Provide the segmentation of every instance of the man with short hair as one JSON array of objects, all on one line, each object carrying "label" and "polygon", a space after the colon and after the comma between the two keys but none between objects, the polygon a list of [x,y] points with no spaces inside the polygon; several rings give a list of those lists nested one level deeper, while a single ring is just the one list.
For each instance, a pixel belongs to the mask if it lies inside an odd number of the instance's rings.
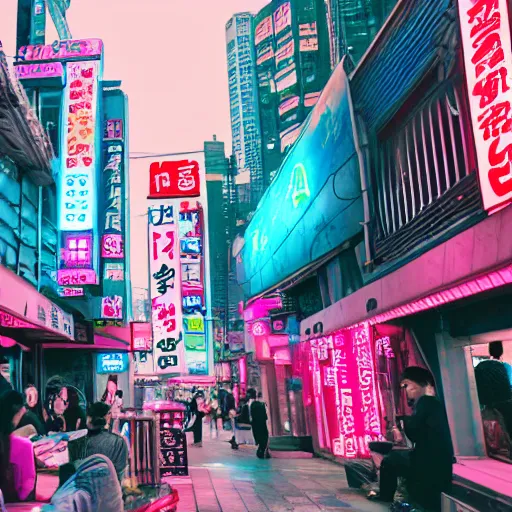
[{"label": "man with short hair", "polygon": [[[380,468],[380,500],[392,503],[397,487],[398,477],[406,477],[407,487],[412,500],[427,508],[439,509],[441,493],[449,490],[452,478],[452,468],[454,457],[449,426],[443,405],[436,396],[433,376],[429,370],[420,367],[412,366],[405,369],[401,378],[401,386],[405,391],[408,403],[413,409],[413,415],[403,418],[405,434],[414,444],[413,450],[393,450],[384,458]],[[395,431],[399,431],[395,425]]]},{"label": "man with short hair", "polygon": [[492,360],[498,361],[505,367],[510,384],[512,388],[512,367],[509,363],[502,361],[503,353],[504,355],[503,343],[500,341],[497,341],[489,343],[489,354]]},{"label": "man with short hair", "polygon": [[247,390],[248,404],[251,424],[256,445],[258,446],[257,453],[257,457],[261,459],[265,458],[268,454],[268,449],[269,434],[267,424],[267,418],[268,420],[265,404],[262,402],[257,400],[257,394],[255,389],[251,388]]}]

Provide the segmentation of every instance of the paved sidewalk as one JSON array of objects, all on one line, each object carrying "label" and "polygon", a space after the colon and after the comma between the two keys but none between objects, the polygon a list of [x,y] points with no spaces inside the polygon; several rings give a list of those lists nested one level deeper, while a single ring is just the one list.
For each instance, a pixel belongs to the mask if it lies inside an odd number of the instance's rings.
[{"label": "paved sidewalk", "polygon": [[337,511],[384,512],[387,507],[368,501],[363,495],[348,488],[343,467],[321,459],[282,459],[258,460],[253,447],[242,447],[237,451],[232,450],[223,435],[223,440],[204,440],[202,448],[189,447],[189,460],[190,478],[172,480],[172,484],[180,494],[179,512],[269,512],[294,511],[298,512]]}]

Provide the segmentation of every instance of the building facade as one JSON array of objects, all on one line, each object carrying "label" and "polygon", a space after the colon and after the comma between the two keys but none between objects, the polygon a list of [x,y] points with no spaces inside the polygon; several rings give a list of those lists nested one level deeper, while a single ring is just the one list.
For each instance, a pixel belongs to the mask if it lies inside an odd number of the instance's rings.
[{"label": "building facade", "polygon": [[[299,139],[283,165],[245,232],[237,276],[246,293],[247,328],[252,331],[259,357],[287,366],[285,382],[299,386],[305,415],[290,419],[298,423],[305,419],[316,449],[344,458],[369,457],[368,441],[387,436],[398,415],[410,414],[399,388],[400,371],[413,364],[429,368],[435,377],[437,394],[446,406],[456,457],[453,492],[444,498],[444,510],[453,510],[462,503],[477,510],[511,506],[511,492],[487,479],[487,471],[495,471],[505,483],[511,481],[510,465],[503,462],[511,450],[495,430],[507,432],[506,414],[488,393],[485,365],[489,342],[501,341],[507,355],[512,334],[509,314],[511,253],[506,232],[512,196],[506,150],[510,137],[508,108],[511,97],[506,70],[498,79],[499,71],[510,65],[510,2],[497,2],[490,11],[484,2],[460,1],[457,6],[448,1],[438,2],[404,1],[395,9],[354,71],[347,72],[343,62],[337,66]],[[256,307],[277,294],[281,300],[291,298],[300,321],[300,342],[279,343],[268,327],[279,303],[253,313]],[[499,42],[503,51],[492,52],[482,44],[488,38]],[[492,76],[504,86],[489,91]],[[490,14],[498,22],[485,31]],[[283,230],[273,219],[288,219]],[[504,390],[494,390],[510,398],[507,384]],[[284,193],[283,183],[297,184]],[[506,107],[499,117],[497,104]]]},{"label": "building facade", "polygon": [[226,23],[226,36],[230,105],[233,153],[236,160],[236,167],[241,180],[250,183],[249,196],[249,201],[255,206],[263,194],[263,176],[260,123],[257,96],[254,46],[252,42],[254,32],[253,17],[250,13],[237,13]]}]

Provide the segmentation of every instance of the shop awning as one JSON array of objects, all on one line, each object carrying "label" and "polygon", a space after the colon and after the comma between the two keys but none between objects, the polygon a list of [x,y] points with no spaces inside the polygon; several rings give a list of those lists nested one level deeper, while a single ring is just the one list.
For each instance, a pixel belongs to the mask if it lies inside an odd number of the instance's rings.
[{"label": "shop awning", "polygon": [[188,375],[190,376],[175,377],[168,379],[168,385],[175,385],[208,386],[216,386],[217,381],[215,376],[200,376]]}]

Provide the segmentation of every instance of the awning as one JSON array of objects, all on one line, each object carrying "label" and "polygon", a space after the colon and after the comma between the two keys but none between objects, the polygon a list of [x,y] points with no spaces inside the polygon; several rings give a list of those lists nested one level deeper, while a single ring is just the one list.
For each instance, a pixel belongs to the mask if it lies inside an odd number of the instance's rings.
[{"label": "awning", "polygon": [[114,351],[121,352],[128,352],[130,348],[129,344],[126,344],[124,341],[106,337],[95,334],[94,339],[94,344],[74,343],[43,343],[43,349],[69,349],[67,348],[75,349],[92,350],[110,352]]},{"label": "awning", "polygon": [[217,381],[215,376],[200,376],[188,375],[190,376],[175,377],[168,379],[168,385],[178,385],[182,384],[184,385],[207,386],[216,386]]}]

